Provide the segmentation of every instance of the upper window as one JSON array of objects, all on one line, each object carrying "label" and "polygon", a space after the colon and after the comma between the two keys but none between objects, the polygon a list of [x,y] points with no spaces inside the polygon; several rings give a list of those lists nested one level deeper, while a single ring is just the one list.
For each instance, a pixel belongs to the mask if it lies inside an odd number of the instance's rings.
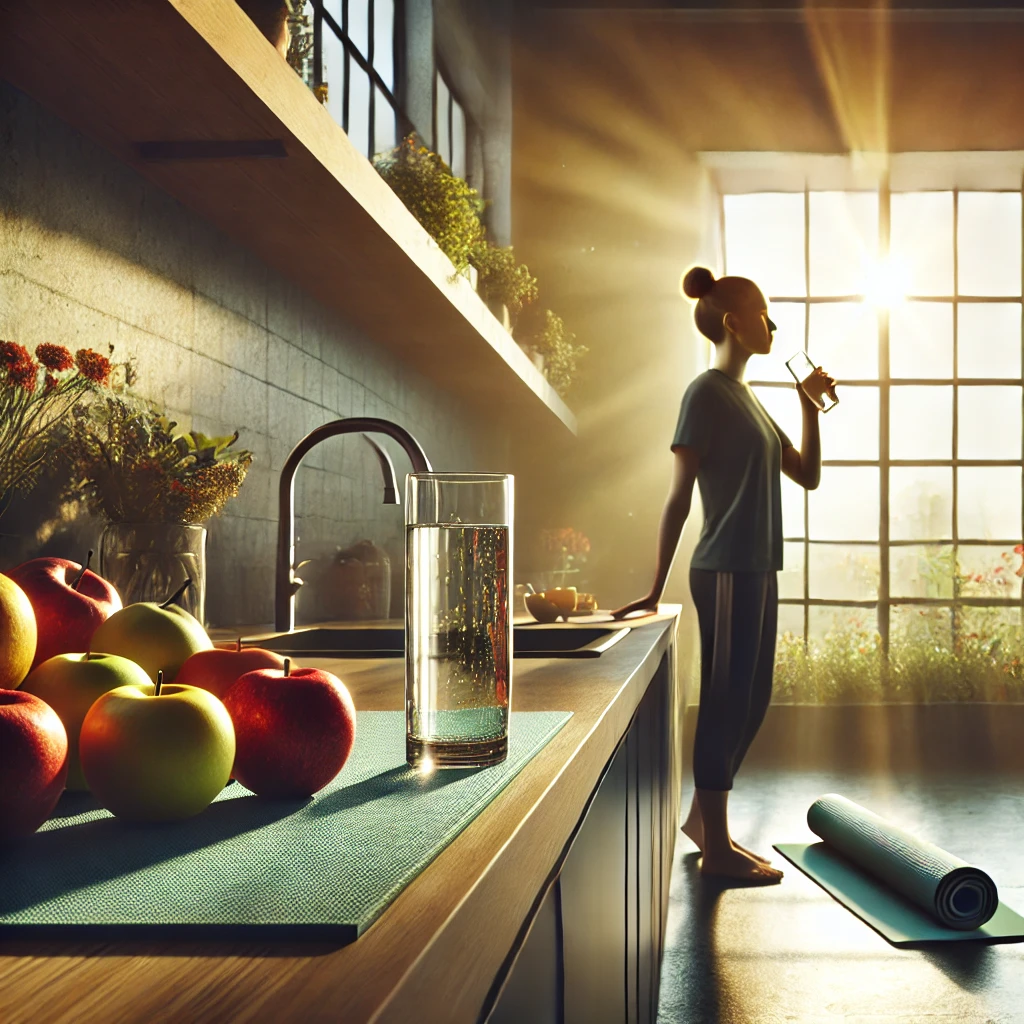
[{"label": "upper window", "polygon": [[326,87],[326,105],[333,118],[344,129],[358,149],[368,157],[395,146],[399,133],[407,131],[406,119],[398,104],[397,16],[395,0],[313,0],[316,86]]},{"label": "upper window", "polygon": [[435,150],[447,164],[455,176],[465,179],[467,168],[467,143],[466,116],[463,108],[456,98],[444,75],[438,69],[436,77],[435,118]]}]

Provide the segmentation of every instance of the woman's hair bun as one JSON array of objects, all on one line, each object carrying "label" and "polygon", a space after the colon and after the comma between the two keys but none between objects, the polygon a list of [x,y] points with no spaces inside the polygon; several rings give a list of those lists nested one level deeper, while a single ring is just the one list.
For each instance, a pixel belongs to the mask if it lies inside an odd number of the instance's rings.
[{"label": "woman's hair bun", "polygon": [[689,270],[685,275],[682,282],[682,292],[691,299],[701,299],[711,291],[715,283],[714,275],[705,267],[698,266]]}]

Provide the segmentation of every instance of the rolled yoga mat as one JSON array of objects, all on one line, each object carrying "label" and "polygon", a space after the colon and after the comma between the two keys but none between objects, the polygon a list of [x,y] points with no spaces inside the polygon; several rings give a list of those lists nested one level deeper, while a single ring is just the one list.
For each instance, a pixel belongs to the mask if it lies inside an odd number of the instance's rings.
[{"label": "rolled yoga mat", "polygon": [[927,941],[975,938],[1024,939],[1024,919],[1000,903],[994,881],[983,871],[921,839],[842,796],[830,794],[815,800],[807,814],[808,827],[824,841],[819,844],[776,844],[775,848],[856,914],[898,946]]}]

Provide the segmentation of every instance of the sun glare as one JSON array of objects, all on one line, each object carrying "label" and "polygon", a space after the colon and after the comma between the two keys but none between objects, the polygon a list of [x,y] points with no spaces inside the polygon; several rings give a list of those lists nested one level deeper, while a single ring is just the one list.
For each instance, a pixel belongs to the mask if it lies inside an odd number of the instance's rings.
[{"label": "sun glare", "polygon": [[910,281],[909,269],[905,261],[896,256],[890,256],[870,262],[865,270],[863,292],[868,303],[879,308],[891,308],[904,302],[908,293]]}]

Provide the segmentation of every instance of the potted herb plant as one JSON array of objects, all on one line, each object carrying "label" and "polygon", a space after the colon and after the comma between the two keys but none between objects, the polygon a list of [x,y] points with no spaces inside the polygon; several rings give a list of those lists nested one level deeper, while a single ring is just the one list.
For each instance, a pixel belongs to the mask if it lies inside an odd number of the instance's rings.
[{"label": "potted herb plant", "polygon": [[458,273],[469,276],[472,256],[485,245],[485,230],[480,217],[485,204],[476,190],[463,180],[453,175],[441,157],[419,143],[414,135],[409,135],[394,149],[373,159],[374,167],[448,257]]},{"label": "potted herb plant", "polygon": [[542,358],[541,368],[549,382],[558,394],[564,398],[576,380],[579,360],[589,352],[588,347],[575,344],[575,334],[567,330],[562,318],[549,309],[533,311],[520,331],[520,344],[531,346],[536,354]]},{"label": "potted herb plant", "polygon": [[100,573],[116,587],[125,603],[161,599],[189,576],[193,582],[181,604],[201,621],[205,621],[205,555],[207,532],[202,523],[221,512],[229,500],[237,495],[252,461],[252,452],[234,448],[240,434],[212,438],[195,431],[177,432],[177,424],[134,396],[119,393],[74,409],[66,444],[70,492],[83,498],[90,512],[107,522],[100,542]]},{"label": "potted herb plant", "polygon": [[518,262],[512,247],[499,247],[487,241],[472,252],[470,259],[479,272],[478,293],[507,330],[512,332],[523,309],[538,298],[537,281],[531,274],[527,266]]}]

